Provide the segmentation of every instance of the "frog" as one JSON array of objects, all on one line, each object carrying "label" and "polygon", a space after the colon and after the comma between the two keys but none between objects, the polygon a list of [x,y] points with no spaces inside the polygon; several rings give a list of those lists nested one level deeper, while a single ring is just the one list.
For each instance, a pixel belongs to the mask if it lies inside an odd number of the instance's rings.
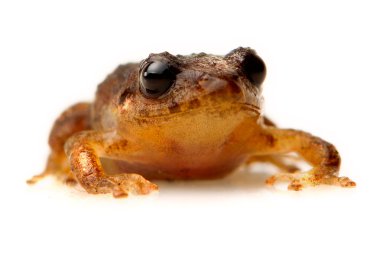
[{"label": "frog", "polygon": [[[323,185],[332,185],[344,187],[353,187],[357,184],[349,178],[339,176],[341,158],[334,145],[307,132],[290,128],[280,128],[263,113],[262,85],[266,76],[267,68],[263,60],[256,51],[248,47],[239,47],[222,56],[203,53],[184,55],[173,55],[167,52],[152,54],[139,63],[129,63],[120,65],[98,85],[94,101],[90,103],[83,102],[75,104],[63,112],[54,123],[49,138],[50,153],[45,170],[28,181],[31,185],[48,175],[53,175],[66,182],[81,185],[88,193],[95,194],[109,193],[116,197],[125,197],[131,194],[143,195],[159,190],[155,180],[210,180],[224,177],[241,167],[260,162],[270,163],[278,167],[278,173],[270,176],[265,182],[272,186],[277,182],[286,182],[289,190],[299,191],[305,187]],[[288,154],[294,154],[311,166],[310,170],[301,170],[285,161]]]}]

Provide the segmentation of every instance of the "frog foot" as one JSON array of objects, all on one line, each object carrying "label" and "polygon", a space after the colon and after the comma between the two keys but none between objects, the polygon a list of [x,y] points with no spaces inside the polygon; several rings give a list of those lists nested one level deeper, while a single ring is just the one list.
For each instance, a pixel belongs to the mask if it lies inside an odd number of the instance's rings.
[{"label": "frog foot", "polygon": [[332,175],[318,175],[312,172],[297,172],[295,173],[281,173],[274,175],[270,177],[266,180],[266,184],[272,186],[278,181],[287,181],[291,183],[288,186],[288,190],[301,191],[304,187],[311,186],[315,186],[323,184],[328,185],[334,185],[344,187],[355,187],[356,183],[347,177],[340,177]]},{"label": "frog foot", "polygon": [[112,192],[113,196],[117,198],[126,197],[131,193],[139,195],[144,195],[148,194],[153,191],[158,190],[158,186],[155,184],[147,180],[140,175],[136,174],[119,174],[117,175],[107,176],[98,186],[97,192],[100,193]]}]

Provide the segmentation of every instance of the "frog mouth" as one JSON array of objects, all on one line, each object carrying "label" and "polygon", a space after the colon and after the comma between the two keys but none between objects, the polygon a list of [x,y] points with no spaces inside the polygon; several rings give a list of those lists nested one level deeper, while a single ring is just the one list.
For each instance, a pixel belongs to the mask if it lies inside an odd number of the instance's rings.
[{"label": "frog mouth", "polygon": [[217,106],[213,105],[209,105],[205,106],[199,105],[195,106],[193,105],[189,107],[187,106],[183,108],[179,106],[164,109],[160,112],[156,112],[151,114],[146,112],[142,115],[135,116],[135,118],[139,119],[143,119],[147,120],[150,119],[167,118],[178,117],[182,115],[201,114],[201,113],[210,114],[223,114],[230,113],[232,114],[240,112],[244,112],[248,113],[253,116],[261,115],[261,111],[260,107],[252,104],[238,102],[240,103],[235,103],[228,105],[219,105]]},{"label": "frog mouth", "polygon": [[243,110],[251,111],[252,112],[259,115],[260,113],[261,115],[261,111],[260,107],[252,104],[246,103],[238,103],[238,105],[240,105]]}]

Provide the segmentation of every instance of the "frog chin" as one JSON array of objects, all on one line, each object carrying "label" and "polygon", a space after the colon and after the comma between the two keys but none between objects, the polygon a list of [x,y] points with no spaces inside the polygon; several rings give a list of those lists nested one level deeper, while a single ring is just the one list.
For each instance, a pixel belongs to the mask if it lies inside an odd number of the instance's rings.
[{"label": "frog chin", "polygon": [[[158,143],[165,143],[169,146],[175,145],[178,150],[199,150],[199,148],[210,149],[221,146],[226,139],[233,134],[236,129],[242,129],[247,132],[251,127],[243,127],[248,125],[250,126],[260,118],[260,108],[253,104],[237,101],[218,101],[214,103],[206,103],[206,100],[200,99],[197,103],[195,101],[179,105],[173,108],[160,111],[156,111],[140,116],[135,115],[133,119],[126,124],[121,124],[122,126],[126,125],[127,127],[121,131],[124,136],[133,142],[140,143],[149,147],[154,146]],[[192,103],[196,103],[196,105],[189,106]]]},{"label": "frog chin", "polygon": [[[229,106],[225,105],[205,107],[201,107],[169,114],[151,117],[137,118],[130,123],[124,133],[127,138],[138,143],[147,143],[153,147],[157,143],[169,143],[171,146],[175,142],[179,149],[187,149],[191,147],[198,148],[207,148],[211,146],[215,147],[223,144],[223,141],[235,131],[239,126],[247,124],[247,122],[255,122],[255,117],[259,116],[255,109],[244,105],[237,104]],[[149,136],[152,138],[145,138]]]}]

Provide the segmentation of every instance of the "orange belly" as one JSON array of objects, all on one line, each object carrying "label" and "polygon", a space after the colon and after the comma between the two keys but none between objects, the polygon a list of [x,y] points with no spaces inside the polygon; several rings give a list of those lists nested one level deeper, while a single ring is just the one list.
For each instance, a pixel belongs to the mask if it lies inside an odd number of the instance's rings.
[{"label": "orange belly", "polygon": [[110,174],[129,173],[134,173],[139,174],[150,180],[154,179],[171,180],[184,180],[207,179],[214,179],[224,177],[242,164],[245,159],[241,158],[226,161],[226,160],[222,158],[217,161],[199,164],[195,161],[190,161],[185,163],[182,161],[173,161],[169,164],[152,163],[146,162],[142,163],[130,162],[121,160],[117,160],[105,158],[101,158],[101,161],[106,173]]}]

